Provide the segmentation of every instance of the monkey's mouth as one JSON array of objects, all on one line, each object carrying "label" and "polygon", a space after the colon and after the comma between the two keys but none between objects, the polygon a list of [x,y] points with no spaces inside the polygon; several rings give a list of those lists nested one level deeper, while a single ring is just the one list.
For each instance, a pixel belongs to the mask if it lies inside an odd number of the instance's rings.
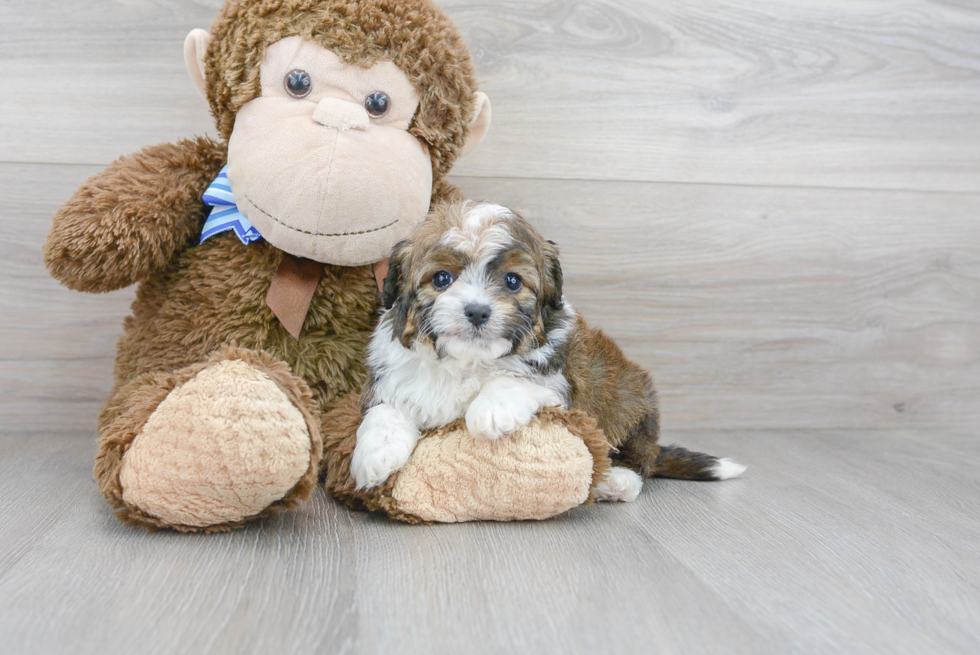
[{"label": "monkey's mouth", "polygon": [[323,237],[344,237],[361,235],[373,233],[381,231],[391,227],[398,223],[398,218],[385,225],[370,229],[365,230],[333,233],[324,233],[297,228],[282,221],[260,207],[248,196],[244,195],[244,199],[256,210],[279,225],[291,231],[312,236]]}]

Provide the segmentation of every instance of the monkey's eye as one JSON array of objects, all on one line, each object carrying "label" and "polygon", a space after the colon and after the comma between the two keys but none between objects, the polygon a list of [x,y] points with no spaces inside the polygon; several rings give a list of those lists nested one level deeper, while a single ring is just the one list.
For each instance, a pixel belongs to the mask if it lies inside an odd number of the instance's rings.
[{"label": "monkey's eye", "polygon": [[309,74],[304,70],[296,69],[289,72],[284,79],[284,85],[287,93],[295,98],[299,99],[307,97],[312,91],[312,80]]},{"label": "monkey's eye", "polygon": [[507,273],[504,277],[505,284],[509,290],[516,293],[523,287],[523,282],[517,274],[513,273]]},{"label": "monkey's eye", "polygon": [[383,92],[376,92],[366,97],[364,101],[364,106],[371,117],[378,118],[386,114],[389,109],[389,96]]},{"label": "monkey's eye", "polygon": [[439,270],[433,276],[432,283],[434,288],[438,291],[442,291],[449,287],[453,283],[454,279],[453,275],[449,272],[444,270]]}]

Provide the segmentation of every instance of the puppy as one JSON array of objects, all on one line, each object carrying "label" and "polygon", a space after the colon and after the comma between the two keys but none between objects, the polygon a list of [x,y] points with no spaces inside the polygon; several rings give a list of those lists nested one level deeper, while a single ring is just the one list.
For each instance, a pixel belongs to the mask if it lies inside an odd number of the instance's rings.
[{"label": "puppy", "polygon": [[731,460],[658,444],[659,425],[656,393],[649,374],[625,358],[615,343],[600,330],[588,327],[562,295],[562,273],[555,244],[542,238],[524,219],[500,205],[468,201],[436,206],[410,239],[394,246],[384,287],[384,312],[369,344],[367,363],[369,374],[361,395],[362,419],[350,467],[358,488],[377,487],[407,462],[422,432],[464,417],[469,433],[476,439],[497,440],[529,423],[542,406],[557,406],[582,411],[595,418],[612,448],[614,467],[597,488],[598,500],[631,501],[639,494],[643,477],[657,476],[701,480],[718,480],[739,476],[746,468]]}]

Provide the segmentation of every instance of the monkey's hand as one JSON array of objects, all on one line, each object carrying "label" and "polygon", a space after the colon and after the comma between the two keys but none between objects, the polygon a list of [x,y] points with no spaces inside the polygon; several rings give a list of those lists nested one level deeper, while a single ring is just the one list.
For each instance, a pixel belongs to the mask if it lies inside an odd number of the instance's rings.
[{"label": "monkey's hand", "polygon": [[198,237],[208,210],[200,197],[226,162],[226,146],[205,138],[153,146],[121,158],[85,183],[56,214],[44,250],[45,262],[50,273],[69,288],[89,292],[108,292],[145,280],[168,263]]},{"label": "monkey's hand", "polygon": [[562,406],[562,400],[554,390],[523,379],[500,377],[487,382],[470,405],[465,415],[466,427],[475,439],[495,440],[513,432],[528,424],[542,406]]}]

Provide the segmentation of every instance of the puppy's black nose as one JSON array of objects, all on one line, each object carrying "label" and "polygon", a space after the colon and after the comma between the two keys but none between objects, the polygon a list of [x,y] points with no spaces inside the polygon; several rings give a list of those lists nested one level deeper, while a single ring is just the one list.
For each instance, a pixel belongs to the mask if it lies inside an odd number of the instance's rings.
[{"label": "puppy's black nose", "polygon": [[489,305],[483,304],[470,304],[465,307],[465,316],[474,327],[478,327],[487,322],[491,314],[491,309]]}]

